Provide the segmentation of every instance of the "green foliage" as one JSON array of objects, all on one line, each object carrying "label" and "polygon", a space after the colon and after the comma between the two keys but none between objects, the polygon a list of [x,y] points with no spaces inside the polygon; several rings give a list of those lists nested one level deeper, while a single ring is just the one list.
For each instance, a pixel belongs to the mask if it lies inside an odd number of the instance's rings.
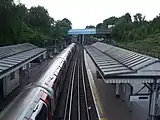
[{"label": "green foliage", "polygon": [[100,23],[96,25],[96,28],[102,28],[103,23]]},{"label": "green foliage", "polygon": [[128,49],[133,48],[139,49],[138,50],[138,52],[147,51],[160,54],[160,33],[156,34],[153,34],[149,35],[146,39],[142,40],[138,40],[129,42],[126,41],[117,43],[117,45],[121,46],[119,47],[124,47]]},{"label": "green foliage", "polygon": [[114,37],[117,42],[130,42],[134,41],[141,40],[148,38],[150,34],[156,34],[160,32],[160,16],[156,16],[152,21],[146,21],[144,16],[140,13],[138,13],[133,16],[134,20],[133,22],[129,13],[126,13],[126,14],[118,18],[114,17],[114,16],[104,20],[102,24],[100,22],[97,26],[100,28],[108,28],[108,25],[114,25],[116,26],[112,29],[112,33]]},{"label": "green foliage", "polygon": [[17,4],[14,4],[13,0],[1,0],[0,3],[0,16],[1,14],[0,21],[0,44],[1,46],[5,45],[16,44],[26,42],[30,42],[40,46],[44,43],[44,40],[46,40],[51,44],[49,45],[53,44],[55,39],[60,40],[58,39],[63,39],[66,35],[67,37],[68,30],[71,29],[72,23],[66,18],[62,19],[64,20],[54,21],[54,18],[50,17],[48,11],[43,7],[42,6],[32,7],[29,9],[26,8],[25,5],[21,4],[15,5]]},{"label": "green foliage", "polygon": [[160,54],[160,15],[157,15],[153,20],[149,21],[145,20],[145,16],[140,13],[135,14],[133,17],[133,22],[129,13],[126,13],[126,14],[118,18],[114,17],[114,16],[104,20],[103,23],[101,23],[97,24],[96,28],[108,28],[108,25],[115,25],[112,29],[112,34],[117,43],[117,45],[124,47],[128,49],[132,48],[136,48],[140,51],[146,51],[155,52]]},{"label": "green foliage", "polygon": [[114,17],[111,17],[107,19],[104,20],[101,28],[108,28],[108,25],[114,25],[118,19],[119,18],[112,16]]},{"label": "green foliage", "polygon": [[29,10],[29,12],[27,16],[28,24],[29,24],[36,29],[40,31],[42,31],[46,33],[49,32],[49,28],[51,27],[51,21],[53,22],[55,21],[51,20],[51,16],[50,18],[48,11],[43,7],[40,6],[36,7],[31,7]]},{"label": "green foliage", "polygon": [[145,16],[144,16],[140,13],[138,13],[132,17],[134,17],[134,22],[139,23],[141,23],[145,21]]},{"label": "green foliage", "polygon": [[96,27],[92,25],[91,25],[87,26],[86,25],[86,29],[92,29]]}]

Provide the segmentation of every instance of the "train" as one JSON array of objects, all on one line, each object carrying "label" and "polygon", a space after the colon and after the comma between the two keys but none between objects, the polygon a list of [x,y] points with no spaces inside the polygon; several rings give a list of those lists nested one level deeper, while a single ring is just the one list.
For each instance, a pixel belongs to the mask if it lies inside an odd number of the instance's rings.
[{"label": "train", "polygon": [[0,120],[53,120],[54,118],[54,113],[63,85],[67,71],[73,56],[76,50],[76,45],[75,43],[71,43],[68,47],[64,49],[61,53],[56,56],[46,72],[43,73],[40,78],[33,83],[27,85],[23,91],[19,93],[17,97],[7,106],[6,106],[0,114]]}]

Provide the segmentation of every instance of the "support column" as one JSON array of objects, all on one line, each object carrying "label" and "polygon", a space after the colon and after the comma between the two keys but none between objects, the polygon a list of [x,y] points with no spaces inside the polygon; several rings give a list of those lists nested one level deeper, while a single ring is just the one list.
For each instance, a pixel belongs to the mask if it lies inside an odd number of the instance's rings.
[{"label": "support column", "polygon": [[81,35],[80,41],[80,45],[81,43],[82,45],[83,35]]},{"label": "support column", "polygon": [[116,98],[119,98],[120,96],[120,84],[116,83]]},{"label": "support column", "polygon": [[151,103],[150,106],[150,111],[149,109],[150,112],[151,120],[155,120],[156,110],[157,97],[158,91],[158,85],[156,80],[155,80],[152,86],[152,91],[150,103]]},{"label": "support column", "polygon": [[82,43],[80,44],[84,44],[84,33],[82,36]]},{"label": "support column", "polygon": [[[30,79],[30,63],[28,63],[26,66],[27,66],[27,72],[28,72],[28,80]],[[29,82],[29,81],[28,81]]]},{"label": "support column", "polygon": [[78,39],[79,37],[78,42],[79,43],[81,44],[82,40],[82,35],[79,35]]},{"label": "support column", "polygon": [[121,96],[123,103],[125,101],[126,91],[126,84],[123,84],[123,93],[122,98]]},{"label": "support column", "polygon": [[75,42],[78,42],[80,37],[79,36],[81,35],[77,35],[77,41]]},{"label": "support column", "polygon": [[53,42],[55,42],[54,45],[54,53],[57,53],[57,49],[55,48],[57,48],[56,44],[56,40]]}]

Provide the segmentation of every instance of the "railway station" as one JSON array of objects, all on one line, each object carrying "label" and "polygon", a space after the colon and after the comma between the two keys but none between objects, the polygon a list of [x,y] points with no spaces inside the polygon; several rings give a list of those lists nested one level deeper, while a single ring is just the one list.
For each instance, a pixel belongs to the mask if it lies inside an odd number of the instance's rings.
[{"label": "railway station", "polygon": [[[14,99],[11,103],[6,106],[0,113],[0,119],[5,120],[9,120],[13,119],[18,120],[26,119],[41,120],[115,120],[156,120],[159,116],[159,81],[160,63],[159,59],[114,46],[114,44],[108,44],[112,36],[110,30],[92,29],[71,29],[68,33],[72,42],[70,45],[69,45],[52,59],[52,61],[36,80],[27,85]],[[15,83],[3,81],[5,76],[9,75],[10,79],[6,79],[4,80],[10,81],[13,72],[18,76],[19,73],[29,69],[31,61],[45,59],[46,57],[46,49],[35,46],[31,44],[27,43],[13,46],[8,46],[11,50],[6,56],[2,56],[0,60],[1,64],[5,62],[7,64],[3,64],[2,68],[6,67],[5,71],[6,71],[5,75],[1,74],[3,90],[2,95],[6,95],[13,91],[19,84],[19,77],[12,81]],[[95,39],[97,37],[101,39],[89,41],[89,39]],[[5,52],[5,46],[1,51]],[[14,71],[18,70],[18,74]],[[11,62],[17,63],[15,65]]]},{"label": "railway station", "polygon": [[[109,119],[114,120],[119,118],[124,120],[133,119],[139,120],[146,119],[153,119],[158,118],[159,114],[159,103],[158,105],[159,99],[159,67],[160,63],[159,59],[137,53],[124,49],[113,46],[105,43],[110,39],[111,34],[108,29],[101,32],[102,30],[89,29],[81,30],[83,29],[77,30],[69,30],[69,34],[73,35],[77,34],[78,39],[77,39],[80,43],[84,45],[86,54],[86,58],[90,67],[88,68],[91,72],[91,80],[93,78],[94,88],[102,92],[95,92],[94,96],[97,100],[100,116],[104,119]],[[119,110],[123,113],[115,118],[114,116],[117,107],[115,106],[109,116],[107,110],[103,112],[104,106],[110,105],[106,103],[108,99],[105,94],[109,94],[108,97],[113,96],[112,101],[116,101],[109,104],[115,104],[117,100],[118,100],[120,106]],[[105,38],[103,42],[97,42],[90,45],[85,45],[86,42],[85,35],[95,35],[97,34],[104,34]],[[107,87],[111,89],[112,94],[104,92],[106,88],[102,89],[103,87]],[[102,97],[98,99],[97,94],[104,94],[99,96]],[[143,113],[139,116],[139,112]],[[101,101],[104,101],[101,105]],[[103,84],[100,86],[98,85]],[[128,113],[128,115],[125,114]]]},{"label": "railway station", "polygon": [[[159,67],[159,60],[155,58],[144,55],[137,53],[132,52],[121,48],[116,47],[103,43],[98,42],[86,47],[86,49],[88,53],[88,58],[90,62],[93,62],[91,68],[94,74],[96,80],[102,80],[103,84],[107,84],[108,88],[113,89],[112,94],[112,98],[117,98],[121,100],[121,104],[123,102],[126,104],[128,111],[130,115],[127,118],[127,114],[125,117],[120,115],[121,119],[126,119],[126,120],[130,118],[139,120],[148,118],[148,116],[152,116],[153,117],[158,116],[159,112],[158,111],[158,101],[159,103],[158,96],[158,88],[159,79],[158,75]],[[137,111],[142,112],[141,116]],[[121,114],[125,115],[126,111],[124,110],[125,112]],[[112,118],[116,119],[113,116],[109,116]],[[158,87],[156,87],[150,85],[154,85]],[[118,106],[116,109],[120,109]],[[153,83],[155,84],[150,84]],[[155,92],[150,92],[153,91]]]},{"label": "railway station", "polygon": [[100,0],[81,0],[77,1],[73,0],[1,0],[0,5],[0,13],[1,17],[0,22],[0,96],[0,120],[160,120],[160,15],[158,10],[159,4],[159,0],[151,1],[139,1],[133,0],[129,1],[123,0]]}]

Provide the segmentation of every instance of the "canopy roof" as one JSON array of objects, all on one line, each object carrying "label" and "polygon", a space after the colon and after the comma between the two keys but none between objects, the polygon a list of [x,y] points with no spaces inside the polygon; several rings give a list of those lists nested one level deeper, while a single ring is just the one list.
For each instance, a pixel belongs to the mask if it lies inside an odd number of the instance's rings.
[{"label": "canopy roof", "polygon": [[0,47],[0,78],[4,77],[4,74],[8,72],[8,71],[12,72],[15,67],[17,69],[21,67],[26,64],[35,59],[41,55],[43,55],[43,53],[47,50],[43,48],[39,48],[36,46],[28,43],[24,43],[24,44],[13,45],[9,46]]},{"label": "canopy roof", "polygon": [[86,49],[95,63],[97,67],[102,74],[106,80],[107,83],[129,83],[136,82],[145,83],[152,82],[154,78],[160,78],[160,63],[159,59],[144,55],[137,53],[124,49],[109,45],[104,43],[98,42],[86,47]]}]

